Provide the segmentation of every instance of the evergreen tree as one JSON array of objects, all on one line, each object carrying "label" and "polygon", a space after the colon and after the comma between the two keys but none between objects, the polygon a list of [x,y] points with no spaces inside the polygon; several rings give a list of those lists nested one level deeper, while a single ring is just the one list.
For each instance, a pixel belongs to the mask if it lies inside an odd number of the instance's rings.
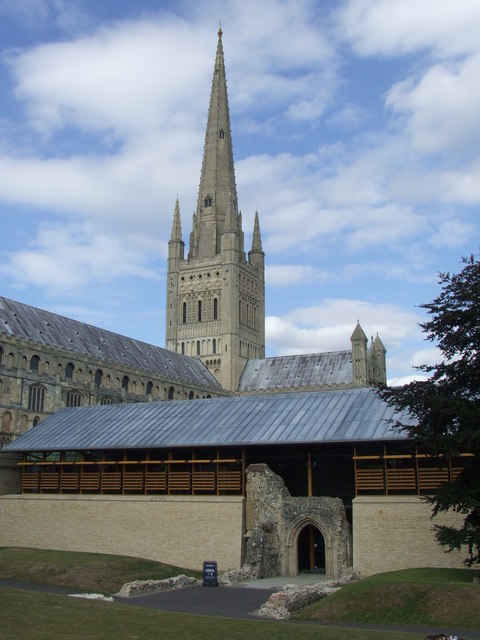
[{"label": "evergreen tree", "polygon": [[430,319],[420,325],[428,340],[437,344],[441,353],[441,362],[435,365],[421,365],[418,369],[429,374],[429,379],[422,381],[415,381],[400,387],[384,388],[380,390],[381,396],[391,405],[400,410],[407,408],[416,421],[415,426],[397,425],[411,436],[424,451],[439,457],[439,466],[450,458],[467,453],[474,455],[468,459],[464,471],[451,483],[440,486],[432,496],[426,498],[433,506],[433,515],[451,509],[464,515],[463,525],[459,528],[435,525],[437,541],[451,551],[466,546],[469,554],[464,563],[469,566],[480,562],[480,314],[480,262],[473,255],[462,260],[464,265],[459,274],[439,273],[439,282],[442,286],[442,292],[431,302],[420,306],[428,311]]}]

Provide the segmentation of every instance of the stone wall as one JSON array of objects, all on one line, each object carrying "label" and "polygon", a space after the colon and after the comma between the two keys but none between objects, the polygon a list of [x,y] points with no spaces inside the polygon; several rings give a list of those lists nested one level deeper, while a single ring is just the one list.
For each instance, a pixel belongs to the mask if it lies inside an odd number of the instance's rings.
[{"label": "stone wall", "polygon": [[353,548],[354,570],[364,576],[387,571],[418,567],[448,567],[459,568],[463,566],[462,560],[467,556],[465,551],[448,553],[436,542],[432,528],[434,524],[449,524],[457,527],[462,520],[461,515],[455,513],[441,514],[431,520],[431,506],[415,496],[362,496],[353,499]]},{"label": "stone wall", "polygon": [[284,484],[283,480],[264,464],[249,465],[247,472],[247,505],[246,509],[247,541],[245,565],[243,570],[253,577],[262,577],[280,575],[298,575],[298,537],[305,526],[312,525],[318,529],[322,535],[325,543],[326,574],[328,578],[336,578],[345,573],[350,565],[350,532],[343,503],[340,499],[329,497],[292,497]]},{"label": "stone wall", "polygon": [[53,495],[0,495],[0,546],[16,546],[77,551],[85,551],[135,556],[164,562],[186,568],[201,570],[204,560],[217,560],[219,570],[238,569],[242,562],[244,519],[244,499],[240,496],[143,496]]}]

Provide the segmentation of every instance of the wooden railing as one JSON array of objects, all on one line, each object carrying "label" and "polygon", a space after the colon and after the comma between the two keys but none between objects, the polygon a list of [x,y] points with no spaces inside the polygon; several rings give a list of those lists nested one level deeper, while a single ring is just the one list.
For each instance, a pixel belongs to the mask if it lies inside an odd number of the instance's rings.
[{"label": "wooden railing", "polygon": [[403,466],[389,466],[389,458],[382,459],[376,455],[377,460],[372,465],[373,456],[365,456],[364,460],[368,462],[369,467],[365,468],[361,467],[362,456],[355,456],[355,483],[356,495],[362,494],[397,493],[409,493],[424,494],[434,491],[444,484],[455,480],[464,468],[460,466],[424,466],[411,456],[398,456]]},{"label": "wooden railing", "polygon": [[61,472],[47,471],[32,472],[25,469],[22,474],[21,489],[23,493],[33,492],[38,493],[106,493],[139,494],[202,493],[215,493],[220,494],[226,492],[242,493],[243,485],[242,472],[237,470],[229,471],[180,471],[176,470],[160,471],[150,471],[147,466],[146,470],[136,471],[104,470],[100,471],[61,469]]}]

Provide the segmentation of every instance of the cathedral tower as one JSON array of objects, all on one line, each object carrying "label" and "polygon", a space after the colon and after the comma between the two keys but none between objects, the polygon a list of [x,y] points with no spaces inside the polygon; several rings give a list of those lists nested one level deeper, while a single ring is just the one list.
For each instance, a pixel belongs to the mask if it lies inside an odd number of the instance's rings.
[{"label": "cathedral tower", "polygon": [[247,360],[251,358],[264,358],[265,330],[264,257],[258,215],[255,213],[252,246],[246,259],[241,214],[238,208],[227,90],[222,41],[222,32],[220,28],[209,106],[197,207],[194,214],[188,254],[185,259],[178,199],[175,206],[171,238],[169,242],[168,257],[166,332],[166,347],[171,350],[200,358],[226,390],[235,391]]}]

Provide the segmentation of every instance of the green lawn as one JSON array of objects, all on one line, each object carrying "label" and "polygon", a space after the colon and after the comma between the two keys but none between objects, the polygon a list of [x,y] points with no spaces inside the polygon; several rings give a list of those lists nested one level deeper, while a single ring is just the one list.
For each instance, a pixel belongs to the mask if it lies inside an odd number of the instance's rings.
[{"label": "green lawn", "polygon": [[197,616],[156,611],[122,604],[79,600],[67,597],[4,588],[0,588],[0,607],[1,615],[0,640],[195,640],[264,640],[269,639],[294,640],[424,640],[424,634],[416,634],[328,628],[279,622],[239,620],[219,617]]},{"label": "green lawn", "polygon": [[124,556],[19,548],[0,548],[0,577],[26,582],[71,588],[83,592],[87,591],[108,594],[116,593],[124,583],[135,580],[154,579],[160,580],[183,573],[200,578],[202,573],[179,568],[148,560]]},{"label": "green lawn", "polygon": [[[82,600],[67,597],[0,587],[0,640],[138,640],[219,638],[261,640],[266,638],[306,640],[312,638],[319,640],[424,640],[425,634],[332,628],[317,625],[310,622],[342,622],[433,626],[440,631],[444,628],[480,628],[480,585],[472,583],[474,575],[480,577],[480,571],[445,569],[416,569],[376,575],[344,586],[342,590],[297,614],[295,623],[241,620],[160,612],[124,604]],[[137,579],[161,579],[182,573],[201,577],[198,573],[142,559],[108,555],[27,549],[0,548],[0,577],[26,582],[68,587],[79,592],[114,593],[126,582]]]},{"label": "green lawn", "polygon": [[304,610],[298,614],[297,619],[329,622],[336,621],[370,623],[387,623],[456,626],[460,628],[480,628],[480,585],[473,583],[473,576],[480,577],[480,571],[456,569],[411,569],[401,571],[378,574],[354,583],[346,585],[338,592]]}]

